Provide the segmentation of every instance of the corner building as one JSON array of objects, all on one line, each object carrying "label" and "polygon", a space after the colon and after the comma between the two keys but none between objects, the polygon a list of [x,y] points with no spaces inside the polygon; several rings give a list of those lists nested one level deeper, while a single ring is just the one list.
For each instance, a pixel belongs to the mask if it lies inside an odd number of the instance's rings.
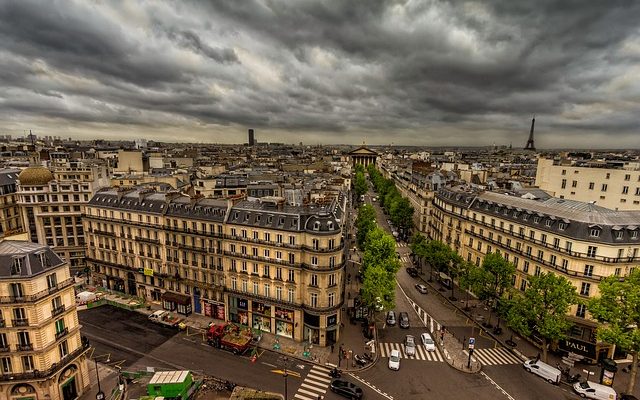
[{"label": "corner building", "polygon": [[92,265],[94,282],[109,289],[127,293],[162,303],[163,308],[187,315],[192,312],[245,325],[281,336],[325,346],[339,340],[340,311],[343,301],[345,249],[342,231],[346,198],[342,195],[336,197],[329,205],[285,206],[282,198],[263,198],[261,202],[242,201],[236,204],[226,201],[188,196],[177,193],[160,193],[147,189],[124,190],[106,189],[97,193],[89,202],[84,220],[88,246],[88,263]]},{"label": "corner building", "polygon": [[75,304],[74,281],[70,275],[68,265],[47,246],[23,241],[6,240],[0,243],[0,399],[17,400],[73,400],[82,394],[90,383],[86,363],[87,344],[82,343]]},{"label": "corner building", "polygon": [[[598,285],[603,278],[613,275],[622,279],[640,264],[640,211],[615,211],[583,202],[554,198],[543,200],[533,200],[492,192],[478,192],[455,188],[447,188],[439,191],[434,200],[433,214],[429,226],[429,238],[444,241],[464,258],[479,265],[486,254],[497,252],[516,266],[516,273],[513,278],[514,287],[522,291],[526,289],[529,276],[551,271],[566,278],[575,286],[580,297],[585,300],[598,295]],[[568,317],[574,324],[569,338],[556,343],[559,349],[581,355],[588,361],[597,361],[601,355],[613,356],[612,346],[596,341],[597,322],[590,318],[587,307],[583,304],[572,306]]]}]

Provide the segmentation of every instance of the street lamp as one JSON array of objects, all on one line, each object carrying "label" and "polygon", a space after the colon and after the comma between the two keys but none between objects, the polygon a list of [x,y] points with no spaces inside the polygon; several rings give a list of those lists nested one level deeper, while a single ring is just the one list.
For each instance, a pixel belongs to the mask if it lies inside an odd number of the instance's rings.
[{"label": "street lamp", "polygon": [[287,377],[288,379],[288,372],[287,370],[289,359],[287,356],[280,358],[283,364],[284,392],[284,400],[288,400],[288,382]]},{"label": "street lamp", "polygon": [[98,368],[98,358],[106,356],[106,363],[110,362],[110,358],[109,354],[105,354],[107,355],[98,356],[93,358],[94,359],[96,374],[98,386],[98,391],[96,395],[96,400],[104,400],[105,398],[105,393],[102,391],[100,382],[100,378]]}]

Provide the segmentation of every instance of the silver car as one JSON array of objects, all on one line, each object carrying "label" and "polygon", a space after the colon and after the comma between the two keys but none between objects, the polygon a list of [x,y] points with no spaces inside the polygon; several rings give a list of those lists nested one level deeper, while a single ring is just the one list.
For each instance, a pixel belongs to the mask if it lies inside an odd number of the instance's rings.
[{"label": "silver car", "polygon": [[395,326],[396,324],[396,316],[394,311],[390,311],[387,313],[386,324],[389,326]]},{"label": "silver car", "polygon": [[405,344],[405,352],[407,356],[414,356],[416,351],[415,346],[415,341],[413,336],[411,335],[406,335],[405,341],[404,346]]}]

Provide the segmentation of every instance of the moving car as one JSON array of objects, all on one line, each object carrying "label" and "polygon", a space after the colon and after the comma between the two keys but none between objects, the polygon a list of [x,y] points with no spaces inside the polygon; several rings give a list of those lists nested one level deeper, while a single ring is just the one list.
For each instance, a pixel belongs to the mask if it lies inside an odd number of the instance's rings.
[{"label": "moving car", "polygon": [[427,287],[425,285],[421,284],[416,284],[415,286],[418,291],[423,294],[427,294]]},{"label": "moving car", "polygon": [[362,399],[363,395],[362,389],[358,386],[352,383],[342,379],[332,379],[330,386],[330,390],[339,395],[352,399]]},{"label": "moving car", "polygon": [[386,324],[389,326],[395,326],[396,324],[396,316],[394,311],[388,311],[386,319]]},{"label": "moving car", "polygon": [[526,371],[537,375],[548,381],[550,383],[555,384],[559,384],[561,376],[561,371],[557,368],[536,359],[531,359],[524,362],[523,366]]},{"label": "moving car", "polygon": [[411,335],[407,335],[406,334],[404,346],[405,344],[405,354],[408,356],[414,356],[416,351],[415,346],[415,341],[413,336]]},{"label": "moving car", "polygon": [[389,359],[388,364],[389,369],[397,371],[400,367],[400,354],[399,350],[395,349],[391,351]]},{"label": "moving car", "polygon": [[399,326],[402,328],[406,329],[410,327],[408,313],[406,312],[400,312],[399,317]]},{"label": "moving car", "polygon": [[407,273],[412,277],[418,277],[419,274],[417,269],[413,267],[408,267],[407,269]]},{"label": "moving car", "polygon": [[422,343],[427,351],[435,351],[436,349],[435,343],[430,334],[426,332],[421,335],[421,337]]}]

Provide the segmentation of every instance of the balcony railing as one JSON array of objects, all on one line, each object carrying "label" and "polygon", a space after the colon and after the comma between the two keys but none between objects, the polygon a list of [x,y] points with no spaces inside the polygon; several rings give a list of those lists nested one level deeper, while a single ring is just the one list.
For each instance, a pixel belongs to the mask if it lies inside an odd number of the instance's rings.
[{"label": "balcony railing", "polygon": [[64,312],[66,308],[66,307],[64,304],[52,309],[52,316],[56,316]]},{"label": "balcony railing", "polygon": [[18,351],[33,351],[33,345],[29,343],[30,344],[20,344],[16,345],[17,352]]},{"label": "balcony railing", "polygon": [[56,340],[57,340],[67,335],[69,332],[68,328],[65,327],[64,329],[56,333],[55,336]]},{"label": "balcony railing", "polygon": [[53,375],[63,368],[64,368],[72,361],[90,349],[88,343],[87,344],[79,348],[56,363],[52,364],[51,368],[43,371],[36,371],[21,373],[8,373],[0,372],[0,382],[9,381],[13,382],[13,383],[25,380],[30,380],[49,377]]},{"label": "balcony railing", "polygon": [[39,300],[49,295],[73,285],[74,281],[73,277],[59,283],[55,286],[50,289],[46,289],[34,294],[29,295],[17,296],[0,296],[0,303],[21,303],[34,302]]},{"label": "balcony railing", "polygon": [[29,320],[26,318],[22,318],[20,319],[12,319],[12,326],[17,327],[29,326]]}]

